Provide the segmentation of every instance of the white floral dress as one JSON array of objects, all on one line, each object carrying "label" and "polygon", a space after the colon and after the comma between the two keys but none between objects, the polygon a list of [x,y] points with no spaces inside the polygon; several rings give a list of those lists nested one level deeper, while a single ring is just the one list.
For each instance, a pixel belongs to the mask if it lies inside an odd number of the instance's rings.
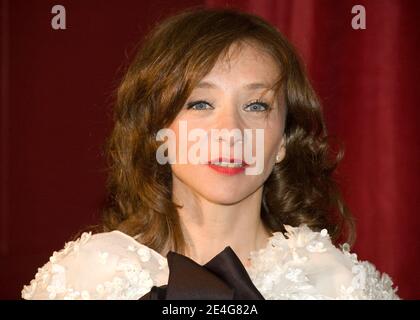
[{"label": "white floral dress", "polygon": [[[326,229],[315,233],[304,224],[299,227],[285,226],[287,233],[275,232],[270,238],[265,248],[250,253],[251,265],[246,269],[252,281],[265,299],[399,299],[390,277],[377,271],[374,265],[366,261],[359,261],[355,253],[350,253],[347,244],[337,249],[332,243]],[[97,234],[85,233],[77,240],[66,243],[64,249],[54,253],[43,267],[38,269],[34,279],[22,291],[22,298],[27,299],[138,299],[151,290],[152,286],[159,286],[167,284],[169,273],[167,259],[152,249],[140,243],[133,238],[119,231],[113,231]]]}]

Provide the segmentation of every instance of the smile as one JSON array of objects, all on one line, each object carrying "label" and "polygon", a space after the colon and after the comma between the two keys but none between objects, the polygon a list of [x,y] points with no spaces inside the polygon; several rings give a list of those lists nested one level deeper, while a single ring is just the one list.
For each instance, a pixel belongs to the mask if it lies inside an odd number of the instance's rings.
[{"label": "smile", "polygon": [[245,163],[246,162],[240,160],[234,159],[230,159],[218,158],[220,159],[216,159],[209,161],[208,166],[212,169],[219,173],[227,175],[235,175],[244,172],[246,167],[249,165]]}]

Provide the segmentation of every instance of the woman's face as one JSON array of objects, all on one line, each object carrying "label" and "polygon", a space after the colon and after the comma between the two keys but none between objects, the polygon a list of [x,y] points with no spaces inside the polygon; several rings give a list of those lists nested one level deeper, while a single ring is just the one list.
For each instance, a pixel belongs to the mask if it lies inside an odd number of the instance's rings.
[{"label": "woman's face", "polygon": [[[234,46],[230,48],[228,58],[219,59],[210,73],[206,75],[194,89],[183,108],[169,128],[173,130],[177,138],[176,153],[176,162],[171,165],[174,186],[181,184],[194,194],[214,203],[227,205],[236,203],[246,198],[261,188],[271,172],[276,161],[280,162],[285,156],[284,140],[285,108],[283,95],[279,96],[271,89],[280,74],[278,65],[271,56],[253,46],[244,43],[239,50]],[[187,153],[198,140],[181,142],[186,136],[180,126],[181,122],[188,134],[191,130],[200,129],[208,134],[208,154],[205,159],[205,163],[195,164],[190,162]],[[262,168],[260,174],[247,174],[246,168],[245,143],[244,131],[252,131],[252,144],[248,144],[248,150],[251,150],[254,160],[260,156]],[[211,135],[212,129],[226,130],[239,129],[242,135],[229,138]],[[242,160],[234,152],[235,148],[242,150]],[[258,139],[257,128],[263,135],[263,143]],[[226,162],[237,162],[233,170]],[[180,158],[188,159],[186,164],[181,163]],[[247,160],[250,169],[258,164],[250,164]],[[207,163],[215,160],[220,162],[213,164]],[[180,148],[183,142],[186,148]]]}]

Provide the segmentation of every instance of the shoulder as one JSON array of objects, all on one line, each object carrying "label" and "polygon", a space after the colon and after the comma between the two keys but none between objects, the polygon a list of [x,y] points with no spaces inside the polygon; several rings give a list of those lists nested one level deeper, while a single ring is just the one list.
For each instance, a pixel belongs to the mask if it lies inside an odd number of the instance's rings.
[{"label": "shoulder", "polygon": [[311,231],[305,224],[298,227],[285,226],[287,232],[284,236],[281,232],[275,232],[270,239],[267,247],[255,253],[255,260],[251,271],[261,289],[268,298],[279,299],[398,299],[391,278],[385,273],[381,274],[372,263],[365,261],[359,261],[356,254],[350,252],[349,247],[346,243],[339,248],[335,247],[325,229],[320,232]]},{"label": "shoulder", "polygon": [[137,299],[149,291],[152,286],[165,282],[168,275],[167,262],[160,254],[146,246],[139,243],[133,238],[118,231],[99,233],[98,234],[84,233],[77,240],[67,242],[62,250],[53,253],[49,260],[43,267],[39,268],[33,280],[22,291],[22,298],[27,299]]}]

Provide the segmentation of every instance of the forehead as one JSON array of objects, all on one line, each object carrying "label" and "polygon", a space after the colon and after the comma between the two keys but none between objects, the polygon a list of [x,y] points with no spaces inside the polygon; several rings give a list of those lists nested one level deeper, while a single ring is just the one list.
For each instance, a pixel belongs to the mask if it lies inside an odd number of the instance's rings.
[{"label": "forehead", "polygon": [[[257,44],[243,43],[238,44],[234,44],[227,50],[225,54],[221,55],[212,69],[202,80],[197,87],[205,87],[199,85],[208,82],[219,82],[222,84],[233,84],[246,87],[250,83],[257,83],[269,85],[273,85],[280,75],[279,65],[270,54],[262,49]],[[257,85],[254,89],[258,89]]]}]

